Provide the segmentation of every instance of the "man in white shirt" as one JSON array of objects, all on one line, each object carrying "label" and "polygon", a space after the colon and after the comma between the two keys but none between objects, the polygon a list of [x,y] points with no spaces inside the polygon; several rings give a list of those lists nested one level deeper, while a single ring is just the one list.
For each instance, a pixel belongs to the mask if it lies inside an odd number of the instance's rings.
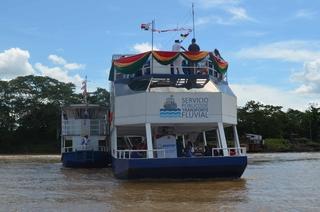
[{"label": "man in white shirt", "polygon": [[82,149],[85,150],[87,149],[89,142],[88,135],[85,135],[82,139],[81,146],[82,144]]},{"label": "man in white shirt", "polygon": [[[183,73],[182,68],[182,59],[179,55],[173,63],[173,68],[174,70],[173,72],[174,74],[176,70],[177,72],[177,74]],[[180,49],[184,49],[185,51],[185,48],[181,46],[180,42],[178,41],[180,40],[175,40],[175,42],[173,46],[172,47],[172,51],[175,52],[180,52]]]}]

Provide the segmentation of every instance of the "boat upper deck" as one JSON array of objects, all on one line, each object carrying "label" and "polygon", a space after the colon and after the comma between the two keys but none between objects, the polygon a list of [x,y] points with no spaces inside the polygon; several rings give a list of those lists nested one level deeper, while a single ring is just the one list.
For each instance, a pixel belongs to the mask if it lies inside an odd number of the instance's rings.
[{"label": "boat upper deck", "polygon": [[179,52],[157,51],[152,51],[134,55],[113,55],[112,67],[110,73],[109,80],[114,82],[114,84],[127,84],[132,91],[139,91],[157,87],[171,87],[191,89],[194,88],[203,88],[209,80],[211,80],[216,83],[220,83],[227,84],[227,76],[226,72],[229,64],[221,58],[220,54],[216,53],[203,51],[199,52]]},{"label": "boat upper deck", "polygon": [[107,112],[107,108],[99,105],[93,104],[73,104],[66,106],[62,107],[62,111],[63,119],[67,120],[68,119],[105,119]]}]

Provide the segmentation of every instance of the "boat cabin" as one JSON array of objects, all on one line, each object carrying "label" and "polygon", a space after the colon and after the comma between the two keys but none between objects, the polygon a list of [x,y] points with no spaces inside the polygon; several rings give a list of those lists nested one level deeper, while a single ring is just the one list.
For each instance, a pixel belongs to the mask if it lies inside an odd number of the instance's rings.
[{"label": "boat cabin", "polygon": [[[217,52],[177,52],[151,51],[135,55],[114,55],[109,78],[111,82],[111,110],[113,115],[111,127],[111,145],[113,158],[122,159],[137,159],[193,157],[216,157],[245,155],[245,148],[240,147],[236,126],[237,122],[237,108],[236,97],[228,85],[227,72],[228,63]],[[232,128],[234,137],[231,146],[227,142],[224,129],[228,127]]]},{"label": "boat cabin", "polygon": [[107,108],[98,105],[90,104],[73,104],[62,108],[61,117],[62,128],[61,141],[61,152],[69,152],[85,150],[106,151],[107,144],[106,140],[107,132]]}]

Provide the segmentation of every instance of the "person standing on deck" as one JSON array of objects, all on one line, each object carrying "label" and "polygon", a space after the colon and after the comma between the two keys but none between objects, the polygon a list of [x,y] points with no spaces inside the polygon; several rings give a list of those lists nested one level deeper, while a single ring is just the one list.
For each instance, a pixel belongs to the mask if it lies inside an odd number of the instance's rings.
[{"label": "person standing on deck", "polygon": [[[199,52],[200,50],[200,48],[198,44],[196,44],[196,39],[194,38],[193,37],[192,42],[189,46],[188,49],[188,51],[193,52]],[[189,62],[189,67],[193,67],[192,70],[192,71],[194,75],[196,71],[195,68],[197,65],[197,63],[193,62]]]},{"label": "person standing on deck", "polygon": [[[182,59],[179,55],[173,63],[173,75],[177,70],[177,74],[183,73],[182,70]],[[179,40],[175,40],[175,42],[173,46],[172,47],[172,51],[175,52],[180,52],[180,49],[187,50],[182,46],[181,45]]]},{"label": "person standing on deck", "polygon": [[84,150],[87,149],[87,146],[89,142],[88,135],[85,135],[83,138],[81,143],[82,147]]},{"label": "person standing on deck", "polygon": [[188,49],[188,51],[193,52],[199,52],[200,50],[200,48],[198,44],[196,44],[196,39],[194,38],[193,37],[192,42],[189,46]]}]

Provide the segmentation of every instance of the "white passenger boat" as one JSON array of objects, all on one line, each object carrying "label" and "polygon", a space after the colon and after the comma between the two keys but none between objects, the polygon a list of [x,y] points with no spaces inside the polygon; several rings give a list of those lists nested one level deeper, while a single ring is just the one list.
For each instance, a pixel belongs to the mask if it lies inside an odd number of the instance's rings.
[{"label": "white passenger boat", "polygon": [[[136,55],[114,55],[109,78],[111,85],[111,110],[112,114],[111,131],[111,146],[113,171],[116,177],[125,179],[140,178],[240,178],[247,165],[246,149],[240,146],[237,131],[237,98],[228,85],[226,70],[228,63],[222,59],[218,51],[212,52],[201,51],[197,52],[184,52],[150,51]],[[172,62],[178,59],[182,62],[181,67],[183,71],[177,74],[172,70]],[[226,127],[233,130],[233,141],[228,143],[225,134]]]},{"label": "white passenger boat", "polygon": [[74,104],[66,106],[62,107],[61,120],[62,125],[61,136],[61,158],[63,166],[75,168],[89,168],[106,167],[110,162],[110,155],[108,150],[107,139],[108,132],[107,125],[107,108],[93,104]]}]

